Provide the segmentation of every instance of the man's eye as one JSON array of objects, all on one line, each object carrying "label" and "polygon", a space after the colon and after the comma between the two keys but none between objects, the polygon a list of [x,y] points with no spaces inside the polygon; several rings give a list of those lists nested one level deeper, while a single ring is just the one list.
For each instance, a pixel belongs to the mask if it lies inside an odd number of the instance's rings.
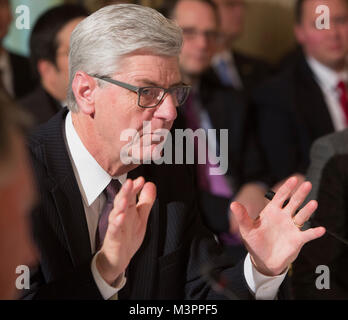
[{"label": "man's eye", "polygon": [[150,89],[143,89],[142,94],[148,96],[152,96],[153,95],[153,91]]}]

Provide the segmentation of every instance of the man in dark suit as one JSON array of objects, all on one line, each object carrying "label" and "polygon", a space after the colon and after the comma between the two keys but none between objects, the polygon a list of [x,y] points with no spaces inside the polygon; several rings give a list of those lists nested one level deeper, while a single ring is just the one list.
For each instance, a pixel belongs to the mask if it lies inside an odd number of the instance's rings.
[{"label": "man in dark suit", "polygon": [[191,173],[185,165],[156,165],[156,149],[159,145],[158,130],[169,131],[177,115],[176,107],[183,104],[189,92],[188,87],[182,84],[178,61],[182,40],[180,28],[151,8],[134,5],[117,5],[102,8],[81,22],[72,33],[70,55],[70,83],[68,97],[69,111],[64,109],[48,122],[37,129],[29,139],[29,146],[39,188],[40,204],[33,214],[33,234],[40,252],[40,264],[31,274],[31,289],[26,296],[31,298],[62,299],[161,299],[170,298],[205,299],[221,297],[214,292],[201,276],[201,267],[214,260],[216,271],[226,277],[236,295],[241,298],[274,299],[285,276],[288,265],[294,260],[303,244],[322,235],[326,230],[318,228],[301,232],[296,226],[305,222],[315,210],[315,203],[310,203],[295,217],[291,217],[311,188],[309,183],[303,184],[284,209],[282,205],[296,184],[296,179],[289,179],[256,221],[250,218],[241,204],[235,202],[231,205],[245,243],[252,253],[233,269],[228,261],[219,261],[220,249],[212,234],[203,227],[197,210]]},{"label": "man in dark suit", "polygon": [[[308,171],[307,178],[313,184],[313,188],[305,201],[318,200],[318,209],[315,215],[315,222],[323,225],[344,239],[348,239],[347,232],[348,228],[347,219],[348,198],[347,192],[348,172],[347,168],[348,156],[348,129],[328,135],[317,140],[313,145],[311,152],[311,163]],[[326,235],[314,243],[310,243],[305,246],[293,266],[293,287],[295,298],[302,299],[348,299],[348,283],[346,273],[348,262],[347,258],[348,254],[348,246],[329,234]],[[327,266],[329,269],[329,276],[326,282],[320,280],[320,284],[329,284],[329,288],[319,290],[316,286],[316,279],[320,276],[322,271],[317,272],[317,266]]]},{"label": "man in dark suit", "polygon": [[87,11],[80,6],[74,5],[61,5],[48,10],[40,16],[32,30],[30,41],[31,61],[32,67],[40,81],[40,83],[36,89],[22,99],[19,102],[33,117],[37,125],[45,122],[58,112],[62,107],[66,105],[66,99],[68,83],[68,62],[69,42],[72,31],[81,20],[88,15]]},{"label": "man in dark suit", "polygon": [[319,17],[315,10],[322,2],[318,0],[309,1],[299,0],[296,6],[297,20],[296,18],[295,34],[302,47],[304,54],[300,54],[295,62],[279,74],[257,89],[252,98],[257,110],[258,129],[260,141],[264,150],[270,174],[270,183],[276,183],[295,173],[304,176],[309,164],[309,150],[314,140],[326,134],[345,128],[348,124],[347,111],[347,94],[346,85],[348,78],[346,59],[348,51],[348,5],[346,0],[335,0],[329,2],[331,31],[317,29],[316,24]]},{"label": "man in dark suit", "polygon": [[242,34],[244,29],[246,0],[213,0],[219,10],[221,35],[220,40],[220,49],[213,60],[213,66],[223,84],[244,92],[248,97],[251,90],[264,81],[270,75],[270,67],[264,61],[247,55],[233,48],[235,42]]},{"label": "man in dark suit", "polygon": [[[217,130],[218,134],[224,129],[228,129],[228,150],[221,149],[220,157],[224,157],[229,166],[222,178],[209,175],[205,175],[201,167],[197,166],[198,185],[201,209],[208,227],[217,234],[229,232],[228,213],[229,203],[233,197],[248,207],[249,214],[256,216],[263,208],[265,204],[264,194],[267,190],[254,183],[258,177],[262,168],[258,167],[260,162],[257,151],[253,160],[245,161],[246,150],[249,133],[247,129],[248,107],[243,95],[235,89],[222,85],[217,75],[211,67],[212,56],[216,53],[219,13],[213,1],[181,0],[176,2],[168,14],[183,28],[184,42],[180,57],[180,65],[183,78],[186,83],[192,84],[193,88],[191,97],[180,111],[174,127],[192,128],[192,117],[197,118],[199,127],[206,130],[213,129]],[[261,205],[256,206],[256,197],[251,197],[250,194],[259,195],[261,200]],[[217,144],[221,143],[221,136],[217,136]],[[245,192],[238,194],[242,187]],[[215,184],[220,188],[214,188]],[[243,184],[251,183],[247,186]]]},{"label": "man in dark suit", "polygon": [[2,45],[3,40],[7,34],[12,20],[11,10],[10,5],[8,0],[0,0],[0,87],[4,87],[8,94],[15,98],[20,98],[22,97],[32,90],[35,85],[30,68],[28,59],[13,53],[7,51]]}]

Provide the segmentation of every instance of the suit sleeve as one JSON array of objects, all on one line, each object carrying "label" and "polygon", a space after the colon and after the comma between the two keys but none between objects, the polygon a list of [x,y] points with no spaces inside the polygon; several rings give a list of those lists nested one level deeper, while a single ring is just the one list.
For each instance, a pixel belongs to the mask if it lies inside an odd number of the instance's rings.
[{"label": "suit sleeve", "polygon": [[[249,300],[254,298],[247,284],[244,273],[244,259],[233,262],[233,258],[218,245],[213,235],[202,223],[193,197],[190,213],[191,212],[188,230],[189,242],[190,243],[186,276],[185,293],[185,299],[192,299],[207,300],[214,299],[234,299]],[[289,297],[288,284],[286,279],[280,288],[278,298],[285,299]],[[221,291],[216,291],[216,284],[219,284],[226,289]]]},{"label": "suit sleeve", "polygon": [[37,182],[37,188],[40,202],[38,206],[34,209],[31,215],[31,223],[33,239],[40,254],[39,259],[39,264],[30,270],[30,289],[25,292],[22,296],[23,299],[43,299],[47,300],[56,299],[62,299],[66,300],[77,299],[94,300],[99,299],[103,299],[94,280],[91,268],[92,255],[87,259],[77,266],[74,266],[68,250],[69,246],[64,236],[62,225],[56,212],[55,204],[51,192],[50,179],[44,167],[35,155],[34,149],[30,149],[32,162]]},{"label": "suit sleeve", "polygon": [[284,80],[273,80],[260,87],[253,93],[251,102],[256,113],[257,129],[257,135],[265,162],[266,169],[268,177],[266,182],[272,185],[297,172],[305,174],[307,164],[304,156],[301,138],[301,129],[291,102],[291,94],[289,86]]},{"label": "suit sleeve", "polygon": [[92,257],[74,268],[67,248],[64,238],[60,236],[61,232],[57,231],[60,225],[57,220],[52,219],[52,217],[48,217],[46,209],[50,206],[47,202],[45,206],[41,206],[32,213],[32,223],[33,237],[39,252],[40,252],[39,263],[36,267],[31,268],[30,273],[30,289],[23,294],[22,299],[31,299],[58,300],[62,299],[67,300],[79,299],[88,300],[96,300],[103,299],[95,282],[91,269]]}]

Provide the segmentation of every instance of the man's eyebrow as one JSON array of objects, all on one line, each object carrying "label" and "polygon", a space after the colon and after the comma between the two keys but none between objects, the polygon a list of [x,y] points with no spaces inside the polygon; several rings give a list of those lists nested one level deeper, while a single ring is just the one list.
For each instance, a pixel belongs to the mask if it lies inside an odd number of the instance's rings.
[{"label": "man's eyebrow", "polygon": [[[138,79],[135,81],[139,84],[140,83],[146,86],[162,87],[161,85],[151,80],[147,79]],[[183,83],[184,82],[180,81],[176,83],[171,85],[170,87],[173,87],[183,85]]]}]

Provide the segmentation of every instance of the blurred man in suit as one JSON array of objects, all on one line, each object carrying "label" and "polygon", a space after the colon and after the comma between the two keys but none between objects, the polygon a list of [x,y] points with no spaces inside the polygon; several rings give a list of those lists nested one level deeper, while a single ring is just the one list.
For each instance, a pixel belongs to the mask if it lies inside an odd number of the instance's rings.
[{"label": "blurred man in suit", "polygon": [[0,0],[0,87],[4,88],[8,94],[15,98],[20,98],[32,90],[34,86],[33,78],[31,72],[29,63],[27,59],[13,53],[9,52],[4,48],[2,43],[8,32],[12,19],[10,4],[8,0]]},{"label": "blurred man in suit", "polygon": [[219,45],[220,49],[213,60],[213,67],[219,76],[220,80],[224,85],[231,86],[237,90],[241,90],[245,92],[247,97],[253,88],[262,82],[270,73],[269,66],[264,62],[258,59],[249,56],[233,48],[234,42],[242,35],[244,28],[246,8],[245,0],[213,0],[218,7],[220,18],[220,29],[221,33]]},{"label": "blurred man in suit", "polygon": [[32,67],[40,80],[39,86],[31,93],[19,102],[33,117],[37,125],[45,122],[66,105],[66,100],[69,77],[68,63],[69,45],[70,37],[73,30],[82,19],[88,15],[87,11],[82,7],[74,5],[61,5],[48,10],[40,16],[32,30],[30,41],[30,46]]},{"label": "blurred man in suit", "polygon": [[259,174],[258,168],[259,160],[258,156],[247,162],[245,158],[246,150],[246,142],[249,137],[246,129],[248,113],[247,105],[241,94],[232,88],[221,85],[216,74],[211,67],[212,56],[216,53],[218,33],[219,15],[216,5],[211,0],[178,0],[172,8],[170,15],[183,30],[184,42],[180,57],[180,67],[184,81],[192,85],[192,95],[181,111],[175,125],[192,129],[192,118],[196,118],[200,128],[209,129],[228,129],[228,150],[221,155],[228,157],[228,170],[224,176],[213,176],[206,173],[206,166],[197,165],[197,177],[201,207],[206,224],[214,233],[221,234],[229,231],[228,215],[227,214],[230,201],[233,197],[248,207],[248,212],[255,217],[263,208],[265,204],[264,194],[267,191],[258,184],[253,183]]},{"label": "blurred man in suit", "polygon": [[[288,265],[295,259],[303,244],[322,235],[326,230],[318,228],[301,232],[297,226],[305,222],[315,210],[316,202],[311,202],[293,218],[293,214],[310,190],[310,183],[303,184],[284,209],[282,205],[296,184],[296,179],[289,179],[256,221],[250,218],[241,204],[233,203],[231,207],[239,224],[242,237],[251,254],[233,268],[229,262],[219,262],[220,248],[212,234],[202,225],[197,207],[190,169],[186,165],[146,163],[158,146],[157,129],[170,130],[177,115],[177,107],[183,104],[189,93],[189,88],[182,84],[178,58],[182,44],[181,28],[151,8],[134,5],[105,6],[81,22],[72,33],[69,65],[70,77],[68,104],[70,110],[64,109],[33,133],[29,139],[29,147],[39,187],[40,205],[33,213],[33,233],[40,252],[40,266],[32,271],[32,286],[27,298],[62,299],[198,299],[221,298],[202,278],[200,271],[210,260],[216,263],[214,270],[226,277],[236,295],[240,298],[272,299],[282,294],[278,290],[285,277]],[[124,134],[130,131],[140,135],[124,139]],[[151,123],[151,132],[145,130],[145,123]]]},{"label": "blurred man in suit", "polygon": [[28,157],[21,131],[27,122],[14,103],[4,91],[0,89],[0,299],[12,299],[16,297],[16,278],[21,275],[16,273],[17,267],[23,265],[30,266],[35,260],[35,250],[34,250],[29,221],[29,214],[34,204],[35,196],[35,191],[31,169],[29,165]]},{"label": "blurred man in suit", "polygon": [[[348,128],[342,131],[328,135],[317,140],[313,145],[311,152],[311,162],[307,176],[307,179],[312,182],[313,188],[306,201],[317,200],[319,205],[315,217],[315,222],[323,225],[344,239],[348,239],[348,224],[347,220],[348,204],[348,196],[347,192],[348,174],[347,166],[348,160]],[[346,275],[346,271],[348,266],[348,246],[329,234],[326,235],[314,243],[310,243],[305,246],[293,266],[293,287],[295,299],[348,299],[348,280]],[[329,279],[329,290],[320,290],[315,286],[316,278],[321,275],[315,271],[319,265],[327,266],[330,272]]]},{"label": "blurred man in suit", "polygon": [[[348,78],[346,59],[348,52],[348,2],[344,0],[299,0],[296,5],[296,17],[295,34],[302,47],[304,54],[299,57],[295,63],[260,87],[256,92],[253,99],[257,109],[258,129],[260,141],[265,153],[270,174],[270,183],[276,183],[296,173],[303,177],[309,165],[309,150],[314,140],[328,133],[344,129],[348,122],[347,95],[346,85]],[[318,29],[316,21],[321,16],[315,12],[318,5],[327,5],[330,10],[330,30]]]}]

